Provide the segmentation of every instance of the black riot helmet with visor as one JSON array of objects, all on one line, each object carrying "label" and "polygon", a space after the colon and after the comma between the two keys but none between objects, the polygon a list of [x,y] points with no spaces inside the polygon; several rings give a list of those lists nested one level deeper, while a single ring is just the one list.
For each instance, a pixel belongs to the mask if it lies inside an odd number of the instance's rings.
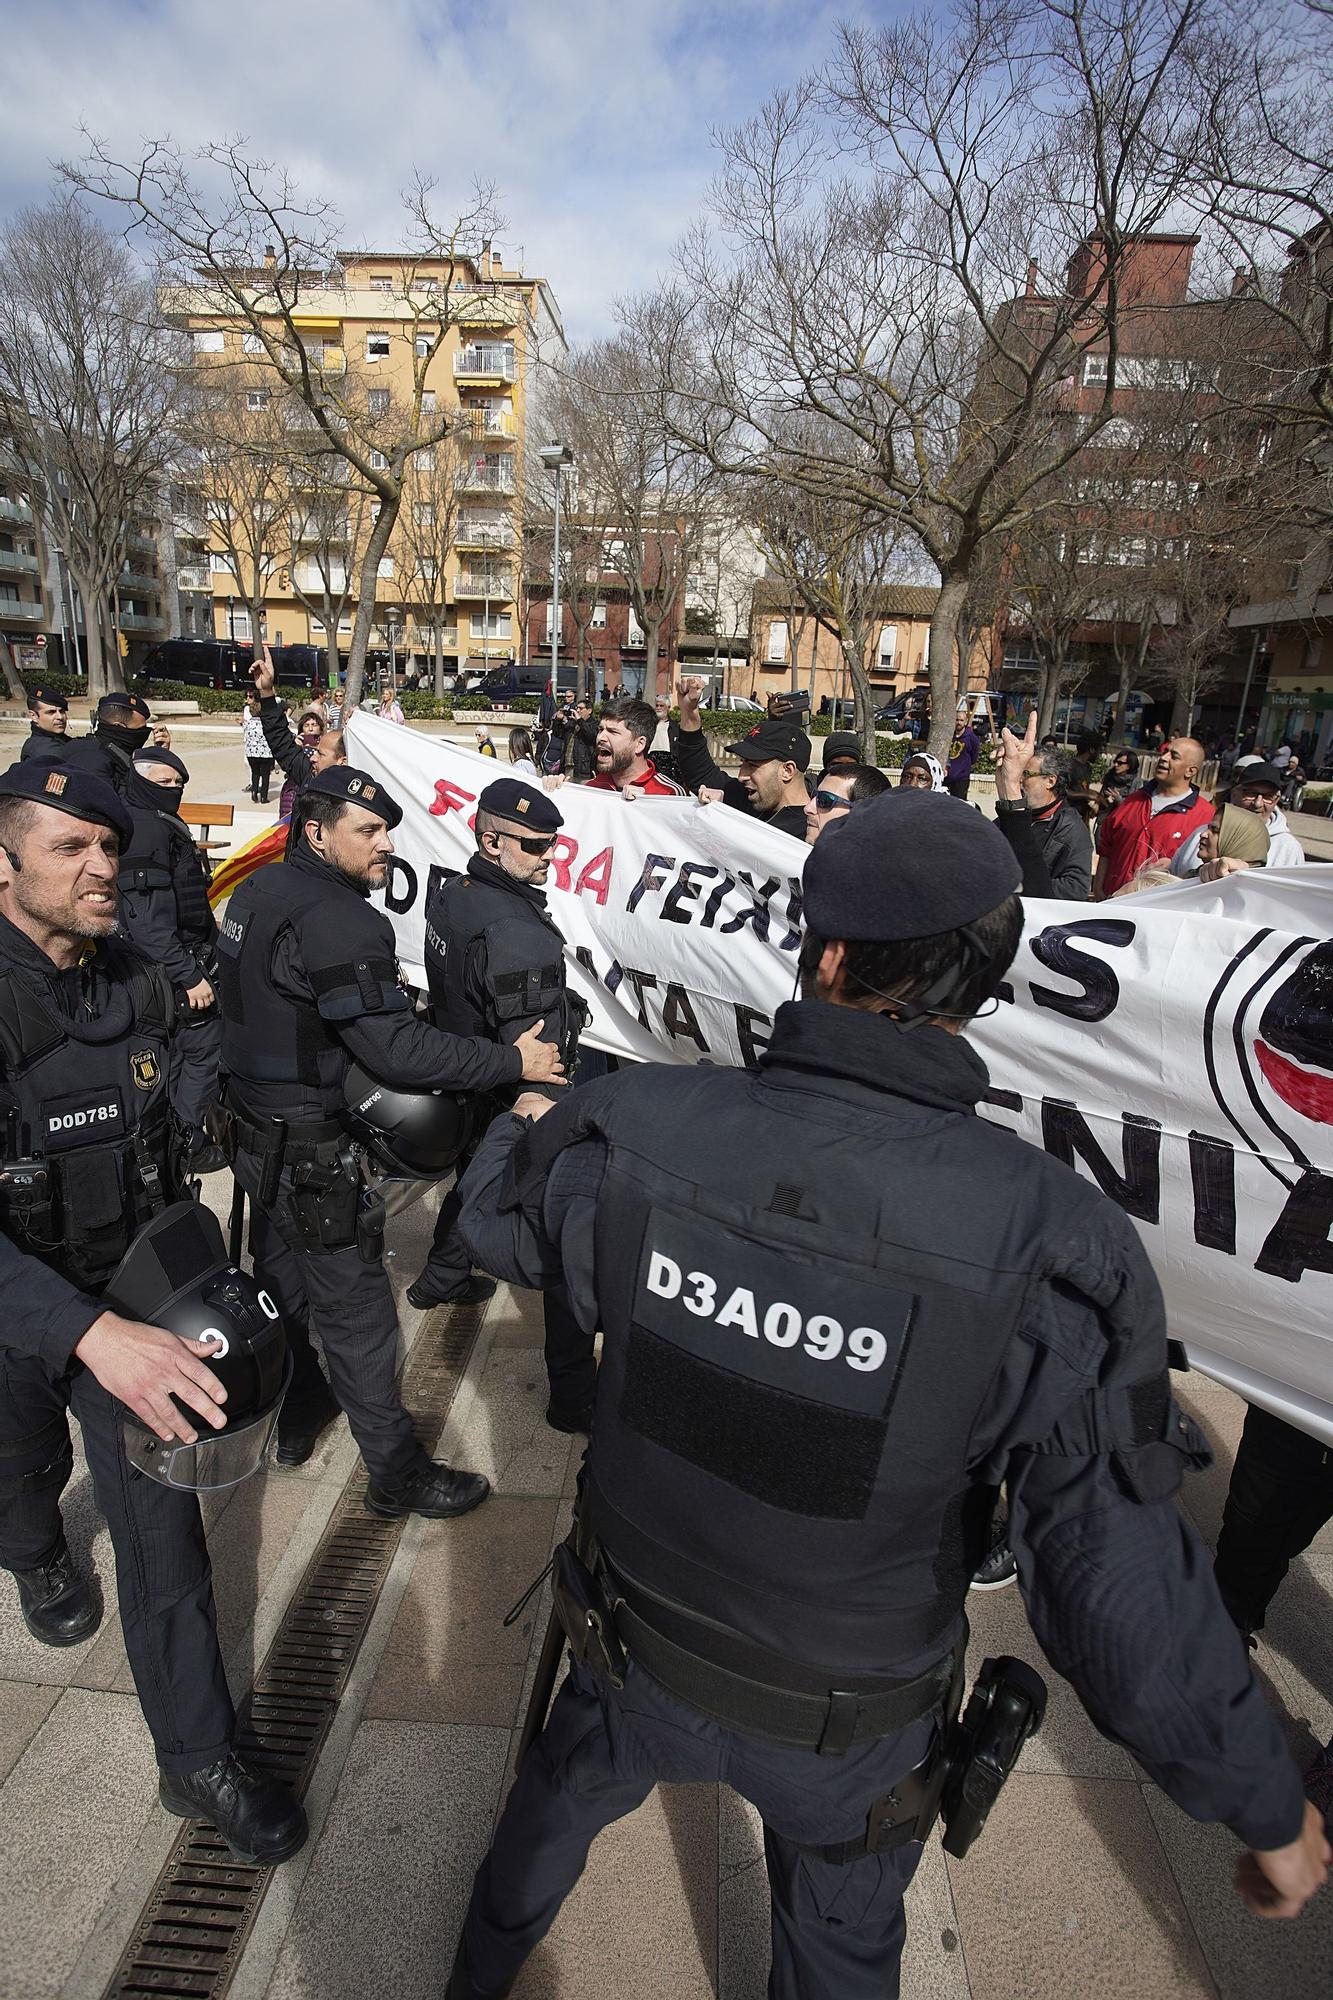
[{"label": "black riot helmet with visor", "polygon": [[[198,1202],[182,1201],[165,1208],[140,1230],[104,1291],[105,1302],[115,1311],[163,1329],[183,1339],[216,1343],[204,1360],[226,1389],[225,1424],[219,1431],[203,1427],[194,1444],[160,1438],[129,1411],[123,1424],[123,1442],[130,1465],[158,1483],[179,1490],[208,1491],[230,1487],[261,1469],[293,1369],[279,1310],[265,1290],[229,1258],[218,1219]],[[177,1402],[194,1430],[199,1419]]]},{"label": "black riot helmet with visor", "polygon": [[381,1084],[355,1063],[349,1067],[345,1082],[343,1124],[350,1137],[364,1152],[367,1186],[383,1200],[386,1214],[398,1213],[451,1171],[467,1151],[477,1126],[477,1099],[451,1090],[408,1091]]}]

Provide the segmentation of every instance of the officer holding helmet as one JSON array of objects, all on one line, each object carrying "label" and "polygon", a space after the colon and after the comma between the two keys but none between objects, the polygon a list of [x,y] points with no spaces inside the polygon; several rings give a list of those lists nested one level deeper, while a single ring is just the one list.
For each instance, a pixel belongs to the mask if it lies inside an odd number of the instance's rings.
[{"label": "officer holding helmet", "polygon": [[[547,911],[544,890],[563,817],[546,791],[515,778],[501,778],[488,785],[478,797],[474,828],[477,847],[464,876],[448,880],[429,901],[426,912],[426,967],[435,1023],[452,1034],[484,1036],[503,1047],[534,1030],[573,1068],[584,1005],[567,991],[562,934]],[[592,1342],[576,1323],[560,1290],[549,1289],[544,1300],[546,1362],[551,1393],[546,1421],[565,1433],[588,1430],[596,1382]],[[446,1197],[439,1214],[431,1257],[407,1297],[416,1306],[480,1295],[494,1287],[471,1276],[471,1256],[455,1233],[459,1204],[456,1190]],[[517,1089],[512,1085],[494,1100],[498,1109],[512,1102]]]},{"label": "officer holding helmet", "polygon": [[[1249,1848],[1237,1886],[1260,1914],[1293,1916],[1326,1876],[1328,1844],[1174,1495],[1203,1442],[1171,1402],[1162,1297],[1132,1224],[1094,1185],[976,1112],[988,1074],[961,1031],[999,992],[1022,932],[1018,865],[996,829],[957,801],[893,789],[825,831],[806,863],[802,998],[780,1008],[758,1074],[647,1065],[592,1084],[556,1105],[527,1094],[487,1132],[464,1184],[461,1230],[482,1264],[515,1282],[543,1285],[563,1271],[580,1320],[604,1330],[596,1412],[572,1541],[557,1551],[554,1592],[575,1661],[519,1771],[472,1895],[448,2000],[504,1995],[580,1875],[595,1833],[642,1802],[657,1780],[730,1782],[761,1811],[773,1908],[775,2000],[877,2000],[897,1990],[905,1892],[942,1795],[951,1853],[977,1828],[973,1783],[1003,1776],[1040,1709],[997,1661],[983,1674],[985,1694],[1026,1719],[1005,1737],[955,1730],[967,1595],[1002,1480],[1026,1606],[1043,1647],[1095,1717],[1193,1817],[1225,1822]],[[966,1253],[946,1218],[968,1216]]]},{"label": "officer holding helmet", "polygon": [[[348,1082],[353,1066],[393,1092],[488,1092],[507,1083],[552,1081],[562,1074],[558,1051],[532,1031],[512,1049],[441,1032],[417,1016],[399,975],[391,923],[368,899],[384,882],[401,809],[376,778],[338,764],[308,778],[293,813],[286,860],[252,874],[230,900],[219,927],[223,1094],[235,1149],[234,1175],[252,1198],[251,1244],[255,1265],[283,1313],[296,1371],[278,1431],[278,1463],[301,1464],[341,1407],[371,1474],[365,1506],[380,1516],[449,1517],[479,1505],[490,1489],[485,1478],[431,1461],[420,1448],[398,1391],[398,1318],[383,1261],[383,1204],[372,1204],[349,1128],[349,1110],[374,1095]],[[326,1384],[308,1337],[311,1318],[322,1342],[333,1391]]]},{"label": "officer holding helmet", "polygon": [[[161,1801],[170,1812],[212,1821],[239,1859],[275,1862],[295,1852],[306,1836],[305,1816],[288,1788],[250,1770],[231,1750],[235,1719],[217,1641],[209,1559],[196,1489],[237,1478],[259,1465],[282,1387],[282,1344],[250,1281],[226,1265],[216,1224],[180,1199],[182,1152],[166,1094],[176,1002],[162,972],[115,938],[118,855],[131,839],[131,821],[115,791],[87,772],[30,759],[0,777],[0,1109],[5,1121],[0,1176],[0,1565],[14,1573],[27,1628],[47,1645],[74,1645],[97,1629],[101,1612],[92,1585],[73,1569],[58,1504],[74,1465],[66,1411],[78,1416],[96,1498],[111,1530],[125,1648],[159,1761]],[[252,1349],[266,1354],[263,1384],[242,1363]],[[228,1384],[208,1364],[226,1351],[234,1372]]]}]

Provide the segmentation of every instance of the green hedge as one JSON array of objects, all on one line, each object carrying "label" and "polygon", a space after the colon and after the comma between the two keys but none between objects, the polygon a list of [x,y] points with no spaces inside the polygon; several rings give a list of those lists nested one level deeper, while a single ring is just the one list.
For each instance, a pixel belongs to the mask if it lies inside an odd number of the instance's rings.
[{"label": "green hedge", "polygon": [[59,672],[43,673],[26,673],[19,676],[26,693],[30,695],[34,687],[42,685],[54,692],[62,693],[71,698],[76,698],[86,693],[86,681],[76,676]]}]

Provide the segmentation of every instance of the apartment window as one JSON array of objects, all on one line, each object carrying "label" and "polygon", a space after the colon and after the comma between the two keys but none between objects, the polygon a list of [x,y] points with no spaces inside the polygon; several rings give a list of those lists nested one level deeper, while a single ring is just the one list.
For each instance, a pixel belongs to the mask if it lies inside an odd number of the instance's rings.
[{"label": "apartment window", "polygon": [[436,408],[436,392],[432,390],[423,390],[421,397],[421,411],[423,415],[434,415]]},{"label": "apartment window", "polygon": [[386,388],[374,388],[369,391],[368,400],[369,413],[372,418],[378,418],[387,415],[390,403],[390,391]]},{"label": "apartment window", "polygon": [[498,612],[489,614],[475,612],[471,614],[469,624],[470,636],[477,639],[494,638],[507,639],[512,636],[512,614]]},{"label": "apartment window", "polygon": [[247,409],[251,411],[262,411],[268,409],[270,402],[270,391],[262,389],[247,391]]},{"label": "apartment window", "polygon": [[626,644],[627,648],[634,649],[643,647],[646,642],[646,634],[632,608],[628,614]]},{"label": "apartment window", "polygon": [[607,607],[604,602],[595,604],[590,622],[590,630],[605,630],[607,625]]},{"label": "apartment window", "polygon": [[433,526],[435,521],[435,506],[430,503],[415,503],[413,509],[413,518],[416,525],[421,526]]},{"label": "apartment window", "polygon": [[230,565],[226,555],[216,552],[210,552],[210,569],[213,574],[230,575]]},{"label": "apartment window", "polygon": [[371,503],[370,510],[370,517],[372,524],[377,521],[382,510],[382,502],[376,500]]},{"label": "apartment window", "polygon": [[366,361],[375,362],[390,359],[390,336],[386,333],[371,333],[366,335]]},{"label": "apartment window", "polygon": [[1105,383],[1108,379],[1109,356],[1105,354],[1087,354],[1084,361],[1083,378],[1084,384]]},{"label": "apartment window", "polygon": [[380,558],[377,567],[377,573],[380,578],[392,579],[394,575],[394,558],[390,556]]},{"label": "apartment window", "polygon": [[393,281],[390,275],[372,275],[369,279],[368,290],[381,293],[390,293],[393,288]]},{"label": "apartment window", "polygon": [[414,350],[417,358],[424,359],[429,357],[434,341],[434,336],[419,334],[414,338]]},{"label": "apartment window", "polygon": [[195,353],[222,353],[225,348],[225,337],[222,331],[199,330],[192,333],[192,342]]},{"label": "apartment window", "polygon": [[419,471],[426,472],[434,472],[436,465],[436,456],[434,448],[428,447],[418,451],[414,456],[414,464]]},{"label": "apartment window", "polygon": [[371,467],[377,470],[385,470],[388,466],[388,460],[385,454],[377,449],[372,449],[369,456]]},{"label": "apartment window", "polygon": [[895,663],[897,630],[896,626],[883,626],[879,636],[878,657],[881,668],[892,669]]},{"label": "apartment window", "polygon": [[786,621],[776,620],[770,622],[767,639],[766,658],[771,661],[785,661],[788,656],[788,625]]},{"label": "apartment window", "polygon": [[243,352],[250,355],[261,354],[265,352],[264,343],[256,333],[248,332],[243,335],[242,342]]},{"label": "apartment window", "polygon": [[1287,574],[1287,591],[1294,593],[1300,590],[1302,580],[1303,566],[1301,562],[1293,562],[1289,566]]},{"label": "apartment window", "polygon": [[316,635],[323,637],[325,633],[325,626],[321,621],[311,618],[310,623],[310,630],[312,635]]},{"label": "apartment window", "polygon": [[426,583],[434,583],[437,572],[437,564],[433,559],[423,558],[418,561],[416,568],[416,573],[419,580]]},{"label": "apartment window", "polygon": [[548,646],[552,643],[554,636],[554,606],[552,601],[548,600],[545,605],[545,642]]},{"label": "apartment window", "polygon": [[228,624],[230,635],[237,641],[249,642],[252,638],[251,619],[249,610],[235,610],[230,613]]},{"label": "apartment window", "polygon": [[338,633],[350,633],[352,626],[352,622],[350,617],[343,617],[339,619],[338,628]]}]

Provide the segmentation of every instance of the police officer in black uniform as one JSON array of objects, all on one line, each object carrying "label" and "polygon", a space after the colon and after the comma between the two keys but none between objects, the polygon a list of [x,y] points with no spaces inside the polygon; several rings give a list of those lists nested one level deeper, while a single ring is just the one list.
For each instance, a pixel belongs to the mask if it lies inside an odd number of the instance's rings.
[{"label": "police officer in black uniform", "polygon": [[30,719],[30,734],[21,747],[19,757],[21,762],[35,753],[49,754],[54,750],[56,755],[69,740],[66,735],[68,724],[68,699],[64,694],[44,684],[36,684],[28,696],[28,708]]},{"label": "police officer in black uniform", "polygon": [[66,1411],[78,1416],[97,1502],[111,1530],[125,1648],[157,1754],[162,1802],[174,1814],[211,1820],[239,1857],[277,1862],[305,1840],[305,1815],[287,1788],[249,1771],[231,1750],[235,1719],[218,1645],[208,1552],[197,1498],[130,1469],[121,1439],[126,1409],[159,1438],[189,1443],[226,1423],[221,1384],[204,1361],[215,1349],[107,1309],[100,1296],[137,1231],[181,1193],[180,1154],[167,1097],[169,1047],[176,1011],[170,985],[136,950],[114,939],[119,851],[132,837],[129,816],[115,792],[85,771],[29,760],[0,777],[0,1112],[5,1120],[0,1206],[0,1565],[14,1573],[29,1631],[49,1645],[73,1645],[95,1631],[100,1615],[96,1592],[72,1567],[58,1504],[74,1465]]},{"label": "police officer in black uniform", "polygon": [[150,731],[150,709],[142,697],[123,691],[112,691],[98,701],[92,734],[73,739],[56,735],[41,745],[31,736],[26,747],[29,757],[55,760],[68,768],[84,770],[101,778],[124,796],[131,778],[133,755],[147,743]]},{"label": "police officer in black uniform", "polygon": [[136,753],[124,794],[133,824],[133,836],[120,862],[121,917],[127,935],[149,961],[161,965],[186,1006],[172,1047],[171,1102],[190,1138],[195,1168],[221,1165],[203,1129],[206,1112],[215,1096],[222,1027],[214,992],[217,925],[209,900],[206,866],[178,811],[189,773],[182,759],[171,751],[149,745]]},{"label": "police officer in black uniform", "polygon": [[[806,862],[802,1000],[781,1007],[758,1074],[645,1066],[590,1085],[553,1107],[530,1095],[491,1126],[466,1177],[461,1227],[480,1262],[511,1280],[542,1285],[563,1268],[575,1310],[605,1341],[567,1593],[587,1589],[600,1623],[570,1615],[581,1651],[520,1771],[474,1889],[448,2000],[503,1995],[555,1916],[600,1828],[639,1805],[658,1779],[730,1782],[765,1819],[777,2000],[880,2000],[896,1991],[904,1890],[917,1864],[942,1717],[953,1705],[966,1595],[1002,1479],[1027,1609],[1044,1648],[1105,1732],[1126,1746],[1185,1811],[1227,1824],[1253,1851],[1237,1881],[1252,1908],[1292,1915],[1323,1879],[1330,1852],[1175,1493],[1204,1444],[1171,1401],[1162,1297],[1132,1224],[1096,1187],[976,1112],[989,1079],[959,1029],[998,992],[1021,935],[1017,862],[990,823],[951,800],[896,789],[866,803],[824,834]],[[950,1219],[968,1217],[965,1249]]]},{"label": "police officer in black uniform", "polygon": [[[278,1462],[302,1463],[341,1406],[370,1470],[366,1507],[387,1518],[415,1512],[435,1519],[466,1511],[486,1498],[487,1480],[429,1460],[417,1443],[397,1389],[398,1321],[381,1249],[360,1200],[362,1185],[344,1126],[346,1080],[353,1062],[379,1082],[401,1088],[488,1092],[508,1082],[551,1080],[561,1074],[558,1051],[533,1033],[512,1049],[442,1033],[417,1017],[399,975],[390,920],[367,900],[384,882],[401,809],[377,780],[344,764],[311,777],[293,812],[287,859],[252,874],[227,904],[219,929],[223,1090],[237,1149],[233,1172],[252,1199],[251,1249],[283,1314],[296,1372],[279,1427]],[[308,1342],[311,1317],[322,1341],[336,1404]]]},{"label": "police officer in black uniform", "polygon": [[[562,935],[547,911],[543,890],[563,817],[546,791],[517,779],[501,778],[488,785],[478,798],[474,828],[477,847],[464,876],[444,882],[427,904],[425,959],[434,1022],[453,1035],[481,1036],[509,1047],[532,1028],[561,1051],[568,1073],[573,1073],[584,1006],[567,992]],[[588,1429],[595,1388],[595,1365],[590,1338],[582,1332],[560,1290],[549,1289],[545,1298],[545,1354],[551,1393],[546,1422],[566,1433]],[[441,1205],[431,1257],[407,1297],[417,1307],[475,1295],[491,1285],[471,1277],[471,1256],[455,1232],[460,1199],[453,1190]],[[492,1100],[495,1110],[511,1105],[516,1092],[512,1086]],[[567,1086],[551,1086],[558,1097]]]}]

